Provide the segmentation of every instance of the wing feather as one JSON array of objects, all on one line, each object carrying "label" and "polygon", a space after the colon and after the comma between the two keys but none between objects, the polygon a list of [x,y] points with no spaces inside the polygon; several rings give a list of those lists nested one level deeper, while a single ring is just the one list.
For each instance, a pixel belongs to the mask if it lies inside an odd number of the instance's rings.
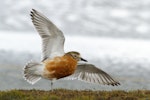
[{"label": "wing feather", "polygon": [[30,13],[32,21],[41,38],[42,38],[42,60],[44,60],[48,58],[52,58],[56,56],[59,56],[64,54],[64,43],[65,39],[63,33],[62,34],[61,30],[58,29],[49,19],[39,12],[33,9],[32,8],[31,15]]},{"label": "wing feather", "polygon": [[102,70],[91,64],[82,64],[78,65],[76,70],[74,74],[68,77],[68,78],[77,79],[88,82],[93,83],[103,84],[115,86],[120,85],[120,83],[116,80],[113,78],[108,74]]}]

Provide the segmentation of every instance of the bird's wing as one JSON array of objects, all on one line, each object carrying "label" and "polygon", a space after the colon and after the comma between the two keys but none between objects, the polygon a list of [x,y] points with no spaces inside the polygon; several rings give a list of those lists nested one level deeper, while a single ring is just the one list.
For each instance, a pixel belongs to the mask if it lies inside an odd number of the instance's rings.
[{"label": "bird's wing", "polygon": [[79,64],[77,67],[77,68],[74,74],[68,77],[67,79],[76,79],[92,83],[104,84],[109,85],[115,86],[120,85],[120,83],[114,79],[108,74],[102,70],[91,64]]},{"label": "bird's wing", "polygon": [[41,38],[42,38],[42,54],[43,52],[42,57],[43,55],[42,60],[44,60],[50,57],[51,58],[55,56],[62,55],[64,54],[64,43],[65,39],[63,33],[62,34],[61,30],[58,29],[49,19],[39,12],[33,9],[32,8],[31,15],[30,13],[32,21]]}]

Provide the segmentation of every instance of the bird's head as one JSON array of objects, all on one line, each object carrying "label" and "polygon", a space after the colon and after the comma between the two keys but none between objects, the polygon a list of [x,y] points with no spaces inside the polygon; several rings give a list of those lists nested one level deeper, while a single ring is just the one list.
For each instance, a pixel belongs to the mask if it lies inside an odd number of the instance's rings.
[{"label": "bird's head", "polygon": [[87,62],[87,60],[83,59],[80,54],[79,52],[71,51],[72,52],[67,52],[66,55],[71,55],[69,56],[74,57],[72,58],[78,61],[83,61]]}]

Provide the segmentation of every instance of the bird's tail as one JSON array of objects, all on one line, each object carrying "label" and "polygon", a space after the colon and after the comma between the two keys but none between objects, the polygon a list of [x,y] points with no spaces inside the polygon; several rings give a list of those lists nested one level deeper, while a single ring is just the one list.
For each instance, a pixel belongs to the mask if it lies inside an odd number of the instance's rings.
[{"label": "bird's tail", "polygon": [[40,80],[41,78],[42,72],[43,74],[44,65],[40,63],[34,62],[29,62],[29,64],[28,62],[24,68],[24,76],[25,80],[28,80],[26,81],[30,83],[33,84]]}]

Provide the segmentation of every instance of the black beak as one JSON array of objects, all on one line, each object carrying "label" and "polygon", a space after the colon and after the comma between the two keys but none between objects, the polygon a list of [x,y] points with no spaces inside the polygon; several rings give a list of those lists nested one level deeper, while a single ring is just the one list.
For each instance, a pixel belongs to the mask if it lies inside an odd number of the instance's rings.
[{"label": "black beak", "polygon": [[81,57],[81,61],[87,62],[87,60],[86,60],[82,58]]}]

